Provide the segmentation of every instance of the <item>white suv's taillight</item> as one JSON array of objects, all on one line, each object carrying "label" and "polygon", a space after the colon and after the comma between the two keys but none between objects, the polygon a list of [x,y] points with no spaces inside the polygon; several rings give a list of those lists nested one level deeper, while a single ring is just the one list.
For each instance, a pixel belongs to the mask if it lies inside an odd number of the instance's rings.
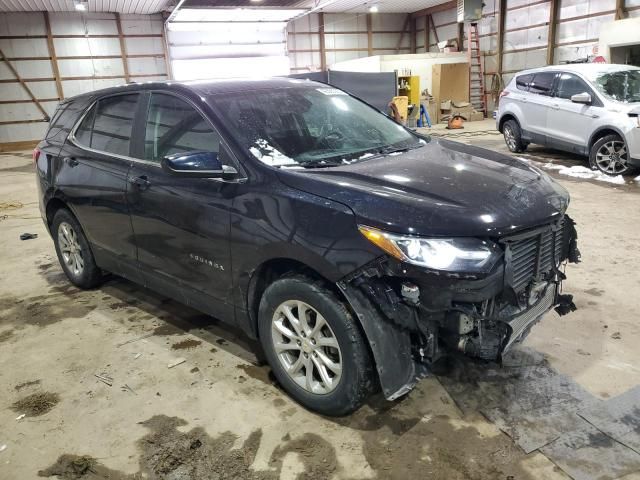
[{"label": "white suv's taillight", "polygon": [[34,165],[36,164],[41,152],[37,147],[33,149],[32,156],[33,163]]},{"label": "white suv's taillight", "polygon": [[499,95],[500,98],[507,96],[508,96],[510,92],[506,90],[502,90]]}]

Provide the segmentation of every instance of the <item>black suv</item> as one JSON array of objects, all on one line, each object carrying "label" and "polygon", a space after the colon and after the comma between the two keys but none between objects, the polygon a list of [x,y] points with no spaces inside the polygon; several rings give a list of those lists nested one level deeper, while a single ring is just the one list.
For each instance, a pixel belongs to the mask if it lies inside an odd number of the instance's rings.
[{"label": "black suv", "polygon": [[105,271],[117,274],[237,326],[259,340],[276,377],[287,392],[304,406],[325,414],[340,415],[353,411],[378,387],[390,400],[409,392],[424,372],[448,350],[487,360],[497,360],[552,307],[564,314],[574,308],[570,295],[559,295],[563,262],[579,260],[574,223],[565,213],[569,200],[567,192],[545,174],[519,160],[463,144],[419,136],[351,95],[325,84],[282,78],[256,81],[132,84],[82,95],[60,103],[45,138],[34,151],[42,216],[53,238],[60,263],[72,283],[84,289],[98,286]]}]

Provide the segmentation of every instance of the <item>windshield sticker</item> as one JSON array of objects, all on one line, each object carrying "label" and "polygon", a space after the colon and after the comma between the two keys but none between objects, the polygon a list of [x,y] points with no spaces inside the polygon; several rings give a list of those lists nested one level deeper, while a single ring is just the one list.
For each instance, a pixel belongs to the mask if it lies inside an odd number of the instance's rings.
[{"label": "windshield sticker", "polygon": [[325,95],[348,95],[344,92],[338,89],[332,88],[317,88],[316,90],[321,93]]},{"label": "windshield sticker", "polygon": [[296,165],[297,163],[295,160],[288,157],[273,147],[264,139],[259,139],[255,141],[256,147],[252,147],[249,149],[255,158],[268,165],[277,167],[289,165]]}]

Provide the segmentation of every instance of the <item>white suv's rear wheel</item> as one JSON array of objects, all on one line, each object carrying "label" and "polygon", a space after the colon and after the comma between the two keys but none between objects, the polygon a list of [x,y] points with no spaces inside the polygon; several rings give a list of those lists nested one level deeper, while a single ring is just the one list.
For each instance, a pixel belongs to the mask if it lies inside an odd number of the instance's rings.
[{"label": "white suv's rear wheel", "polygon": [[627,149],[624,140],[617,135],[612,134],[604,137],[595,142],[590,151],[590,164],[592,169],[596,169],[608,175],[618,175],[628,173],[631,169],[627,163],[628,155]]},{"label": "white suv's rear wheel", "polygon": [[515,120],[507,120],[503,126],[503,133],[506,144],[510,151],[514,153],[518,153],[523,152],[526,148],[526,144],[522,141],[521,134],[521,130],[518,124]]}]

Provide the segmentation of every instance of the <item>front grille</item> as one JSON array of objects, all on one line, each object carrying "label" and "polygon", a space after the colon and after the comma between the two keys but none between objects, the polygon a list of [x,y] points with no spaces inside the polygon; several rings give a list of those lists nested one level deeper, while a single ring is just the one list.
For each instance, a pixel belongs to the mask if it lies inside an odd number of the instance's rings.
[{"label": "front grille", "polygon": [[545,229],[539,230],[528,236],[520,236],[512,240],[507,238],[503,240],[510,254],[510,266],[507,277],[511,279],[510,283],[516,292],[522,291],[534,280],[543,280],[553,269],[554,259],[556,268],[564,258],[563,252],[564,238],[564,219],[557,224],[550,225]]}]

